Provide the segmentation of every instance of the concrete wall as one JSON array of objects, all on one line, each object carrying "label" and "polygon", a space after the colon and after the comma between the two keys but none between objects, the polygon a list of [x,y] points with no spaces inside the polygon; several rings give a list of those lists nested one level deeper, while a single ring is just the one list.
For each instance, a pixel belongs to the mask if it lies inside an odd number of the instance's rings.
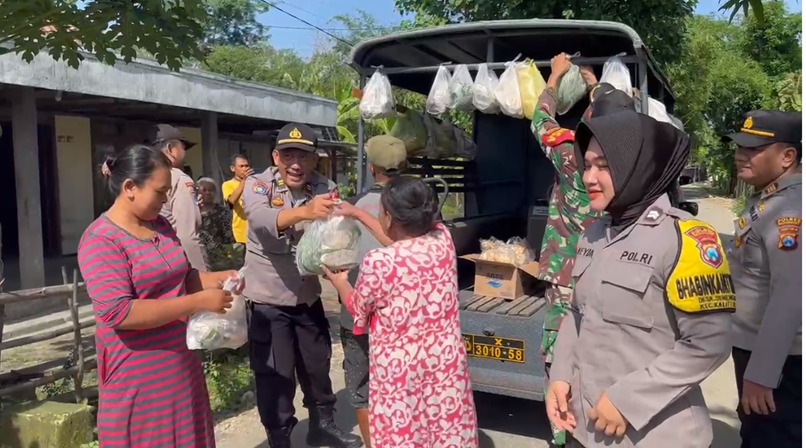
[{"label": "concrete wall", "polygon": [[[62,254],[72,254],[76,253],[79,241],[83,232],[94,218],[93,203],[91,199],[93,194],[91,141],[90,120],[84,117],[68,116],[56,116],[54,120],[55,124],[58,179],[59,218],[60,224]],[[89,200],[75,200],[78,198],[86,198]]]}]

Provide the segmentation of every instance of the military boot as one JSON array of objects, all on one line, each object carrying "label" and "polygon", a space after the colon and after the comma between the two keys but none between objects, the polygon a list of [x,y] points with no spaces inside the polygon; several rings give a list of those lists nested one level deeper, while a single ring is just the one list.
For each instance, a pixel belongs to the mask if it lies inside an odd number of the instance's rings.
[{"label": "military boot", "polygon": [[334,411],[332,407],[318,407],[309,409],[309,428],[306,440],[308,445],[316,447],[345,448],[360,448],[364,446],[360,438],[339,428],[334,421]]},{"label": "military boot", "polygon": [[298,421],[296,418],[293,418],[291,423],[287,426],[271,430],[266,430],[268,438],[269,448],[291,448],[291,435],[294,428]]}]

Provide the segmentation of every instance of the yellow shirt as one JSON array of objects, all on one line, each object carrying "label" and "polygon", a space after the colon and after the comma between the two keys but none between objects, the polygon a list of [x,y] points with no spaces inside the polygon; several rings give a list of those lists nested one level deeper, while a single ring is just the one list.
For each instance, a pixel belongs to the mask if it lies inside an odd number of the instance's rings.
[{"label": "yellow shirt", "polygon": [[[246,244],[247,240],[247,219],[243,207],[243,199],[242,196],[232,208],[232,230],[234,238],[236,242]],[[222,184],[222,192],[225,204],[227,203],[227,199],[238,187],[241,182],[236,179],[232,179]]]}]

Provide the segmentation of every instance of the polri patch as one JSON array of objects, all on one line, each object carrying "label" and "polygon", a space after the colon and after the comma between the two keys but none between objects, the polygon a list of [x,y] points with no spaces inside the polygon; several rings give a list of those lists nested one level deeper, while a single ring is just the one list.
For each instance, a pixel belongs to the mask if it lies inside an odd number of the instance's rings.
[{"label": "polri patch", "polygon": [[666,284],[667,301],[675,308],[686,313],[695,313],[707,311],[735,311],[736,301],[734,285],[730,273],[729,263],[724,262],[725,255],[716,231],[705,222],[697,220],[676,221],[679,229],[679,255]]},{"label": "polri patch", "polygon": [[253,186],[253,193],[260,195],[266,195],[268,192],[268,185],[262,181],[256,180]]},{"label": "polri patch", "polygon": [[544,145],[550,147],[554,147],[567,142],[574,142],[574,132],[568,129],[562,128],[558,128],[544,135],[542,139]]},{"label": "polri patch", "polygon": [[786,251],[798,249],[798,238],[800,231],[802,219],[797,217],[781,217],[776,222],[779,231],[778,248]]},{"label": "polri patch", "polygon": [[277,207],[282,207],[284,204],[284,199],[280,196],[274,196],[271,201],[272,206]]}]

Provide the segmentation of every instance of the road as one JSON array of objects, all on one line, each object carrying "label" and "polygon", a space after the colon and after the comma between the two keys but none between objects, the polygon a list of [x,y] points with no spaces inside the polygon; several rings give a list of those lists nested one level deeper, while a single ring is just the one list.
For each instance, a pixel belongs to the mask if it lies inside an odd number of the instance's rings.
[{"label": "road", "polygon": [[[542,403],[477,393],[475,399],[478,412],[481,448],[549,448],[550,431]],[[714,432],[713,448],[734,448],[739,446],[738,421],[735,411],[738,400],[736,396],[732,361],[729,360],[702,384],[712,417]],[[256,410],[252,409],[220,422],[216,429],[217,444],[219,448],[268,448],[265,435],[259,421]],[[732,233],[733,226],[730,200],[716,197],[708,197],[706,190],[699,184],[683,186],[685,197],[700,204],[699,218],[713,225],[724,238]],[[354,433],[358,434],[354,413],[346,403],[346,394],[341,366],[343,355],[338,339],[334,336],[334,352],[331,370],[331,376],[339,401],[337,419],[342,428],[352,428]],[[301,394],[298,390],[296,398],[297,413],[300,423],[293,434],[293,444],[297,447],[306,447],[307,413],[301,403]],[[333,328],[337,328],[337,304],[333,290],[324,292],[323,297]]]}]

